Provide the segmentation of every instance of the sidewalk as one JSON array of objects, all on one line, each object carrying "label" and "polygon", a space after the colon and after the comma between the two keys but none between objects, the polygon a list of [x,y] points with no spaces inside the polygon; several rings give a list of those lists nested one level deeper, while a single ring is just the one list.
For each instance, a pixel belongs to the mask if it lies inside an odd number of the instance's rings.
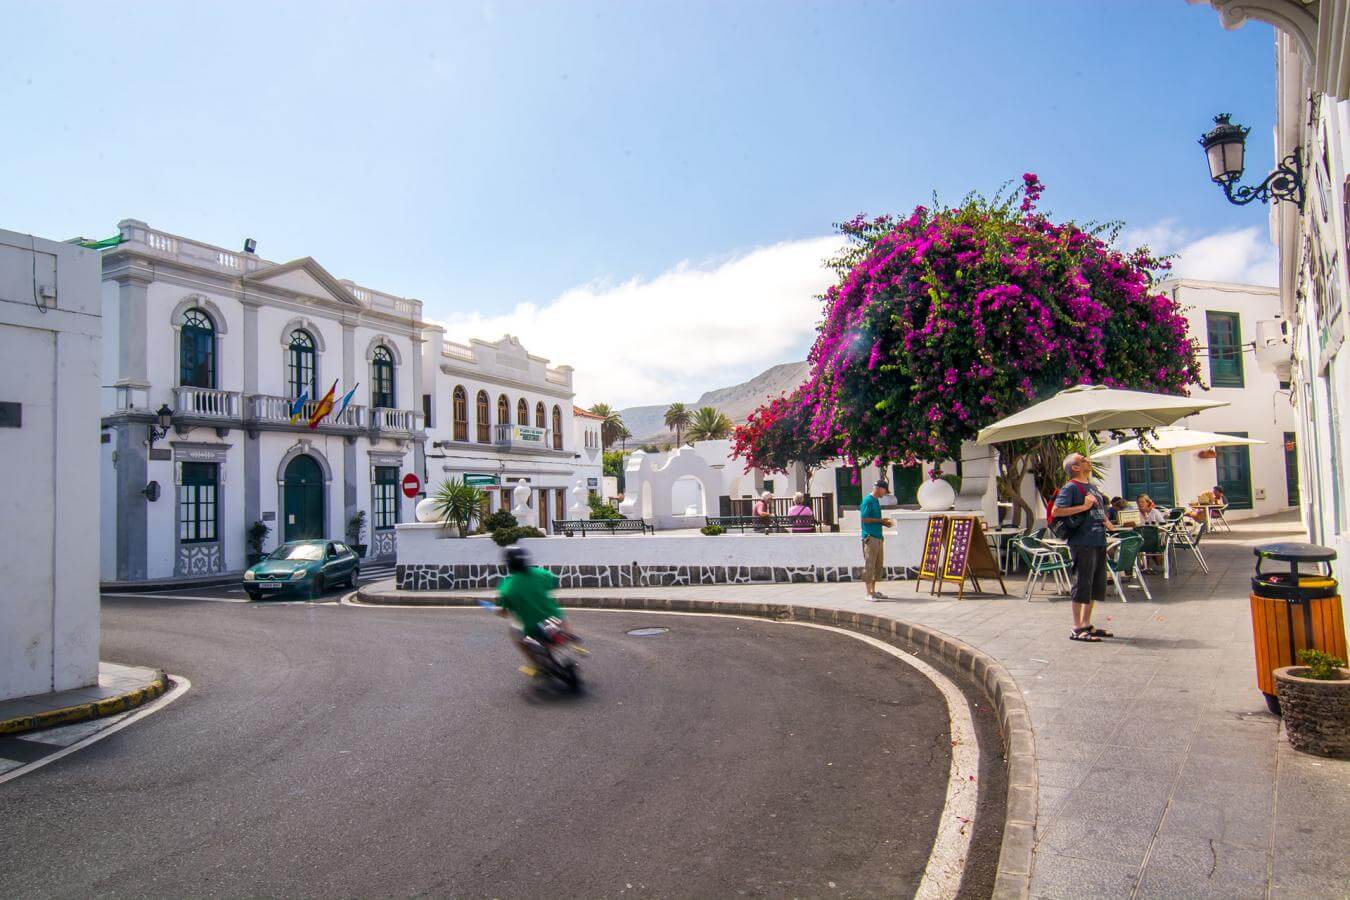
[{"label": "sidewalk", "polygon": [[[1204,575],[1189,554],[1179,557],[1173,579],[1148,578],[1154,601],[1127,587],[1128,604],[1121,604],[1112,591],[1093,619],[1118,637],[1096,645],[1068,641],[1071,613],[1067,601],[1020,600],[1021,581],[1007,583],[1014,596],[942,601],[913,591],[913,581],[886,585],[894,600],[869,604],[856,583],[560,590],[563,599],[661,597],[751,603],[796,603],[885,616],[933,628],[978,648],[1003,663],[1023,693],[1035,733],[1039,802],[1032,897],[1343,897],[1350,882],[1350,763],[1305,756],[1290,749],[1256,689],[1248,596],[1254,562],[1250,545],[1301,535],[1293,515],[1233,524],[1234,535],[1207,536],[1202,546],[1212,574]],[[415,593],[408,601],[489,596],[491,592]],[[396,603],[406,595],[389,585],[379,593]]]},{"label": "sidewalk", "polygon": [[168,682],[163,672],[157,669],[99,662],[99,683],[88,687],[0,701],[0,740],[35,730],[67,725],[131,710],[161,695],[167,688]]}]

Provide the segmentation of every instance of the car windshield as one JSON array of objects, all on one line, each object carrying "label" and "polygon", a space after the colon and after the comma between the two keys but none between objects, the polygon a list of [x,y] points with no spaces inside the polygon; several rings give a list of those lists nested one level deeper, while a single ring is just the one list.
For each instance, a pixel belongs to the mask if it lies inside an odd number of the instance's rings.
[{"label": "car windshield", "polygon": [[282,546],[272,553],[269,558],[279,560],[321,560],[324,546],[315,544],[298,544]]}]

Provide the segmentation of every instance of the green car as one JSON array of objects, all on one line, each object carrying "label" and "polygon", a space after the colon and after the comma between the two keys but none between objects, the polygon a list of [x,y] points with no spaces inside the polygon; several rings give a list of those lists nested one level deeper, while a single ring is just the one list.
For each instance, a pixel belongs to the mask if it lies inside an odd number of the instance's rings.
[{"label": "green car", "polygon": [[250,599],[256,601],[268,596],[297,592],[310,597],[319,597],[327,587],[339,585],[356,586],[359,573],[359,557],[346,545],[338,541],[315,540],[302,540],[283,544],[261,561],[245,571],[243,578],[244,588]]}]

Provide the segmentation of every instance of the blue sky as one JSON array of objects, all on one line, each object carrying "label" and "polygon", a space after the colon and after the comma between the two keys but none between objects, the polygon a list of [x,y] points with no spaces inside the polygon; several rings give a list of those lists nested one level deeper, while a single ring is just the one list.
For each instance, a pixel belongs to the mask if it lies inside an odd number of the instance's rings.
[{"label": "blue sky", "polygon": [[[48,237],[107,236],[123,216],[232,248],[251,235],[270,260],[312,255],[341,277],[425,301],[427,316],[449,322],[454,336],[513,327],[531,347],[577,367],[582,401],[681,399],[805,352],[812,308],[760,290],[743,267],[729,296],[718,275],[757,259],[784,276],[780,291],[809,293],[831,223],[856,213],[902,210],[937,194],[949,199],[1036,171],[1049,187],[1043,204],[1061,218],[1119,219],[1173,251],[1214,236],[1245,235],[1247,249],[1226,247],[1236,276],[1254,280],[1267,270],[1264,209],[1232,207],[1208,181],[1196,137],[1220,110],[1253,127],[1248,170],[1268,169],[1274,100],[1273,31],[1257,22],[1226,32],[1212,9],[1175,0],[1039,2],[540,2],[531,3],[106,5],[47,3],[8,6],[5,24],[28,36],[0,60],[0,117],[9,127],[0,148],[0,225]],[[616,343],[646,340],[637,358],[678,360],[640,372],[587,361]],[[696,328],[670,329],[688,290],[708,298]],[[743,304],[745,316],[716,321],[728,304]],[[595,320],[574,331],[556,325],[577,316]],[[702,358],[709,342],[732,349]],[[740,333],[760,321],[771,335]]]}]

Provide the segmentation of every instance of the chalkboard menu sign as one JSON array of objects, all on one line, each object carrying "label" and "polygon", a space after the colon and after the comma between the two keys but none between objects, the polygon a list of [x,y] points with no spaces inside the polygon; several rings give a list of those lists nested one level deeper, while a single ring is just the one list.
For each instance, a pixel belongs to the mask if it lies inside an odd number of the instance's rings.
[{"label": "chalkboard menu sign", "polygon": [[933,582],[932,590],[936,591],[942,568],[942,560],[943,544],[946,537],[947,516],[930,516],[925,531],[925,538],[921,555],[918,575],[916,581],[916,591],[926,579]]},{"label": "chalkboard menu sign", "polygon": [[951,517],[946,539],[945,557],[936,590],[941,595],[943,583],[953,582],[958,584],[958,600],[964,596],[965,582],[969,578],[977,592],[982,591],[978,576],[997,578],[1003,593],[1007,593],[996,561],[989,548],[981,519],[973,516]]}]

